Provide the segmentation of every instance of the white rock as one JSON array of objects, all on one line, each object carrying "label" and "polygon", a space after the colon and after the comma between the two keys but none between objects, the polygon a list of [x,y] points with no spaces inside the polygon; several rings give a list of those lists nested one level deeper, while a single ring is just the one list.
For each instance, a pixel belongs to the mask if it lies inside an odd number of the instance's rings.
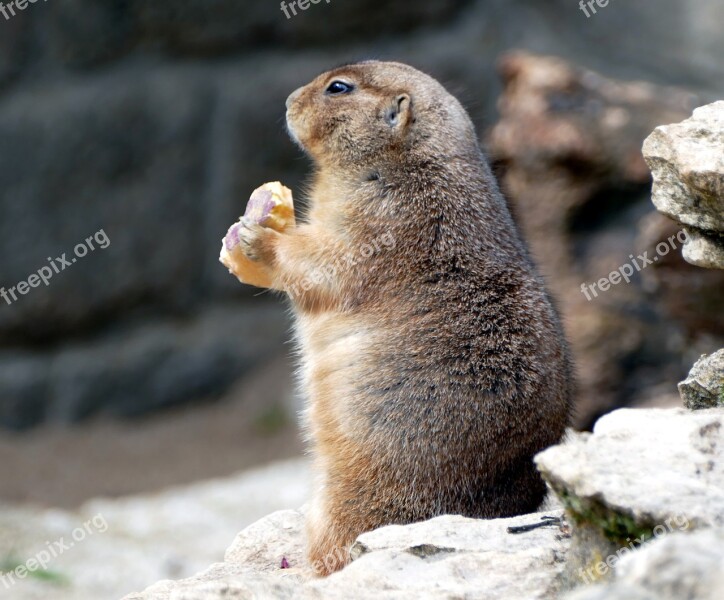
[{"label": "white rock", "polygon": [[652,201],[658,210],[684,225],[689,237],[683,248],[683,256],[690,263],[708,268],[724,268],[724,242],[722,238],[724,231],[724,100],[696,109],[691,118],[680,123],[658,127],[644,142],[643,153],[654,179]]},{"label": "white rock", "polygon": [[597,423],[592,434],[582,434],[566,444],[549,448],[536,457],[537,464],[546,479],[559,494],[568,497],[567,505],[576,504],[574,512],[597,510],[631,519],[638,528],[652,528],[658,525],[679,529],[679,523],[686,523],[686,528],[724,525],[724,409],[711,409],[692,412],[682,409],[621,409],[602,417]]},{"label": "white rock", "polygon": [[325,597],[340,598],[349,597],[349,590],[363,589],[379,596],[383,592],[395,592],[402,598],[476,598],[534,599],[554,597],[556,579],[562,570],[569,540],[556,527],[546,527],[519,534],[509,534],[506,527],[538,522],[543,512],[509,519],[478,520],[455,516],[443,516],[425,522],[404,526],[388,526],[360,536],[352,551],[358,558],[344,570],[311,587],[322,592]]},{"label": "white rock", "polygon": [[[141,593],[128,596],[126,600],[220,600],[230,598],[273,598],[376,599],[381,597],[407,599],[484,598],[513,600],[518,599],[554,598],[568,545],[568,538],[556,525],[518,534],[509,534],[506,527],[540,522],[543,512],[509,519],[477,520],[456,516],[445,516],[408,526],[389,526],[362,535],[353,549],[354,562],[341,571],[323,579],[314,578],[304,556],[303,514],[297,511],[281,511],[265,518],[240,533],[227,553],[227,561],[193,578],[178,582],[161,582]],[[288,558],[291,568],[280,569],[281,556]]]}]

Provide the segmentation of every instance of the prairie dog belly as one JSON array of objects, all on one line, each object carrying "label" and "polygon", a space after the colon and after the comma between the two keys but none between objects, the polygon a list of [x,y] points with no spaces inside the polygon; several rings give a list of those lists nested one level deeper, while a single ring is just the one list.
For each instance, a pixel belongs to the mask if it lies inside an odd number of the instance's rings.
[{"label": "prairie dog belly", "polygon": [[301,355],[299,382],[307,403],[305,425],[313,436],[323,436],[319,441],[333,441],[328,436],[353,438],[360,433],[354,423],[360,422],[355,417],[354,399],[360,397],[360,391],[354,386],[366,378],[373,366],[370,362],[376,331],[358,315],[346,315],[335,312],[328,312],[312,315],[299,315],[296,324],[296,335]]}]

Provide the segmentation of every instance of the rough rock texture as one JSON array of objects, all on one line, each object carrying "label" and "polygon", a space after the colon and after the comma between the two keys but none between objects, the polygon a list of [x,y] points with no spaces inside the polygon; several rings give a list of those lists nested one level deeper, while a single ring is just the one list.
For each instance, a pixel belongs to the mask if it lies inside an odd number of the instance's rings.
[{"label": "rough rock texture", "polygon": [[[352,550],[353,562],[342,571],[322,580],[311,577],[311,571],[304,559],[303,515],[297,511],[283,511],[271,515],[241,532],[227,552],[225,561],[188,580],[175,582],[159,582],[142,593],[128,595],[126,600],[170,600],[174,598],[196,598],[200,599],[247,598],[253,592],[264,598],[370,598],[445,598],[478,597],[484,589],[485,598],[518,599],[554,598],[567,551],[568,537],[555,525],[519,534],[507,533],[507,527],[538,522],[543,512],[510,519],[474,520],[456,516],[446,516],[407,526],[388,526],[360,536]],[[290,569],[280,569],[282,558],[287,558]]]},{"label": "rough rock texture", "polygon": [[682,250],[683,257],[690,263],[701,267],[724,269],[724,100],[695,109],[692,117],[679,123],[658,127],[646,140],[643,147],[644,155],[654,177],[652,200],[658,210],[683,225],[689,237]]},{"label": "rough rock texture", "polygon": [[567,576],[572,581],[590,582],[606,575],[611,569],[596,573],[596,565],[622,548],[648,541],[666,534],[724,525],[724,409],[713,409],[691,412],[683,409],[621,410],[603,416],[597,423],[592,434],[579,434],[564,444],[547,449],[536,457],[538,468],[564,504],[575,525]]},{"label": "rough rock texture", "polygon": [[[671,405],[678,403],[676,395],[670,392],[697,355],[714,350],[724,344],[724,323],[721,318],[721,306],[724,301],[724,276],[718,272],[705,272],[686,264],[674,250],[658,256],[656,246],[678,232],[673,223],[656,213],[650,202],[650,174],[641,153],[641,143],[656,125],[684,118],[694,106],[697,98],[683,91],[658,87],[647,83],[617,81],[559,59],[514,52],[500,59],[499,67],[504,87],[498,103],[501,118],[487,137],[488,146],[515,215],[560,306],[576,360],[579,383],[577,426],[590,427],[599,415],[621,405],[641,406],[669,395]],[[620,278],[605,291],[591,291],[591,286],[626,264],[645,251],[654,262],[640,271],[631,266],[630,283]]]},{"label": "rough rock texture", "polygon": [[302,504],[308,500],[310,475],[308,461],[299,459],[277,463],[229,477],[166,490],[160,494],[130,497],[113,500],[99,499],[88,502],[77,511],[23,507],[5,504],[0,506],[0,571],[9,571],[46,549],[46,541],[72,541],[72,531],[98,515],[108,527],[92,528],[93,533],[49,562],[46,571],[18,581],[7,589],[0,578],[0,597],[9,600],[111,600],[147,586],[160,579],[189,577],[216,561],[221,561],[235,533],[271,511]]},{"label": "rough rock texture", "polygon": [[678,384],[679,392],[685,405],[691,409],[697,409],[717,407],[724,407],[724,348],[709,356],[704,355],[695,363],[686,379]]},{"label": "rough rock texture", "polygon": [[610,583],[580,589],[565,596],[565,600],[678,600],[685,598],[703,600],[718,600],[724,597],[724,529],[695,531],[690,534],[669,536],[659,539],[624,557],[617,565]]}]

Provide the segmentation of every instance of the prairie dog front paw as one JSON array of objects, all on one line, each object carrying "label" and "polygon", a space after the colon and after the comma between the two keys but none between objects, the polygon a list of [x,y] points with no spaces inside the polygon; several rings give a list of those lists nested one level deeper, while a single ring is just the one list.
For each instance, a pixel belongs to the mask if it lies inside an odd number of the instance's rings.
[{"label": "prairie dog front paw", "polygon": [[271,287],[275,256],[275,248],[280,232],[295,226],[294,208],[291,191],[277,181],[258,187],[251,196],[247,205],[245,215],[229,229],[222,242],[222,249],[219,259],[241,282],[260,287]]},{"label": "prairie dog front paw", "polygon": [[250,260],[256,262],[260,262],[270,266],[274,259],[273,252],[273,248],[274,238],[278,237],[280,234],[272,229],[260,225],[245,216],[231,228],[227,234],[227,238],[231,235],[238,243],[240,251]]}]

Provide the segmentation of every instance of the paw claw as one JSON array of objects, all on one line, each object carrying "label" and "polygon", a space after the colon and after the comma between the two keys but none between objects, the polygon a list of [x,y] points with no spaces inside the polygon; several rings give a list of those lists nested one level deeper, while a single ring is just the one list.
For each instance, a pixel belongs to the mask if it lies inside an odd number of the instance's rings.
[{"label": "paw claw", "polygon": [[260,250],[263,237],[270,234],[267,229],[244,218],[230,228],[224,240],[225,245],[228,251],[238,246],[239,250],[249,259],[253,261],[260,261],[262,257]]}]

